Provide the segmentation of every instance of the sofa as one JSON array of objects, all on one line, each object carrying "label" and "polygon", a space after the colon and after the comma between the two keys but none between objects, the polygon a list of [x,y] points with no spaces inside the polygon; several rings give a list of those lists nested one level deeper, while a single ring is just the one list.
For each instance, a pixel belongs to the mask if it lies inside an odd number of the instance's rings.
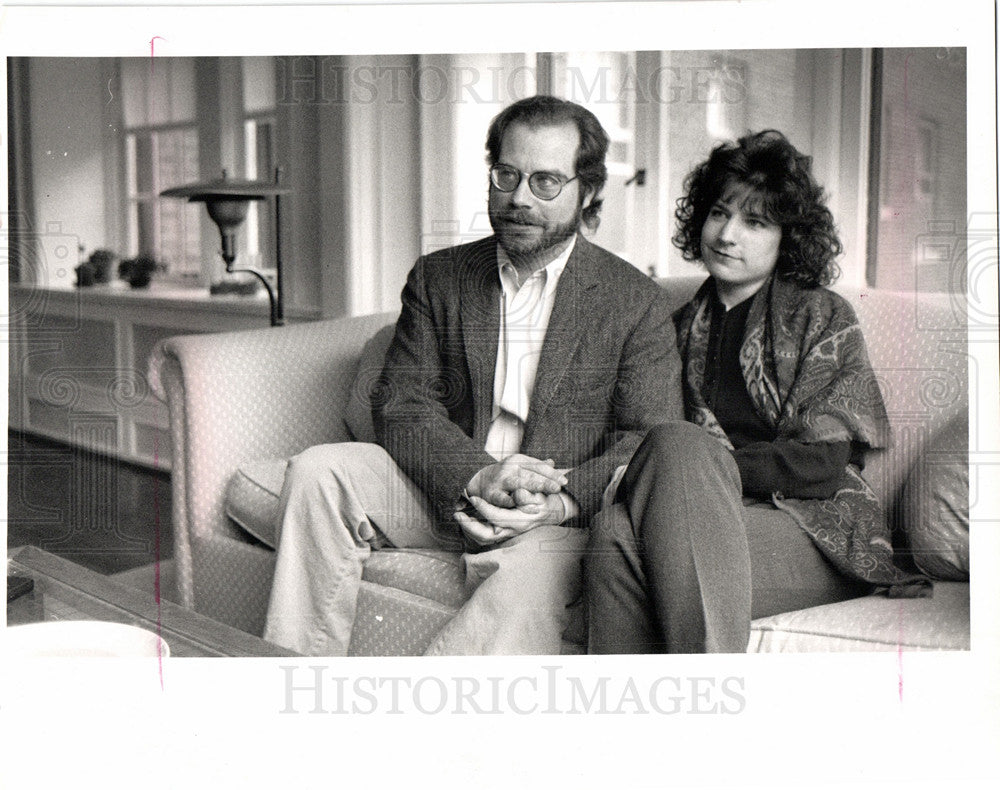
[{"label": "sofa", "polygon": [[[205,615],[257,635],[262,633],[275,561],[274,539],[286,459],[315,443],[373,440],[368,396],[380,369],[396,314],[384,313],[256,330],[172,337],[158,344],[150,360],[149,379],[154,392],[169,405],[172,467],[174,550],[180,603]],[[968,650],[970,645],[968,562],[968,366],[964,297],[839,288],[857,309],[894,432],[890,448],[869,455],[865,475],[885,506],[901,562],[924,570],[936,579],[931,598],[889,599],[883,591],[854,600],[759,619],[752,623],[748,652],[890,650]],[[464,601],[460,556],[443,551],[390,549],[374,552],[364,570],[350,655],[418,655]],[[700,282],[698,277],[660,280],[675,307],[688,300]],[[580,606],[565,637],[564,652],[584,652],[585,625]]]}]

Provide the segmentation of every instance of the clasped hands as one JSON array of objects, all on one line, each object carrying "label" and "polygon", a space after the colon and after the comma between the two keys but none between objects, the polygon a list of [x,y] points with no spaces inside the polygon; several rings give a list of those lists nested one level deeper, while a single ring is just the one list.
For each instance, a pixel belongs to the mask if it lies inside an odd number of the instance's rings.
[{"label": "clasped hands", "polygon": [[465,498],[474,510],[474,514],[459,510],[455,516],[464,534],[480,547],[493,545],[543,525],[561,523],[569,517],[564,498],[560,493],[567,482],[565,471],[556,469],[552,459],[541,460],[516,453],[502,461],[483,468],[469,481],[465,491]]}]

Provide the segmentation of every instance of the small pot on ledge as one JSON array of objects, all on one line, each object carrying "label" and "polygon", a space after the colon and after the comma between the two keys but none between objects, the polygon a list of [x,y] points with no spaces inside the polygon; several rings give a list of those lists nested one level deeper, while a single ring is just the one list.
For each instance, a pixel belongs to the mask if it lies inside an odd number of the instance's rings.
[{"label": "small pot on ledge", "polygon": [[112,268],[119,258],[115,253],[107,249],[96,249],[87,260],[76,267],[75,271],[77,275],[77,287],[87,287],[97,284],[105,284],[110,281]]},{"label": "small pot on ledge", "polygon": [[119,276],[128,282],[132,288],[144,288],[149,286],[154,273],[163,271],[167,268],[155,260],[152,256],[140,255],[134,258],[122,260],[119,266]]}]

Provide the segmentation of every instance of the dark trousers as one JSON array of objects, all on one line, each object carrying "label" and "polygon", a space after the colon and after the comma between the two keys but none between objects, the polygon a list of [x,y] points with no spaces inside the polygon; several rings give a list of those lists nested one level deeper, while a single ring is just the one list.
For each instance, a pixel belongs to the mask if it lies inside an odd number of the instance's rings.
[{"label": "dark trousers", "polygon": [[870,591],[870,586],[844,577],[824,557],[791,517],[767,503],[744,506],[738,469],[731,453],[701,427],[676,421],[653,428],[635,454],[618,489],[617,504],[594,517],[585,564],[589,622],[589,650],[593,653],[660,653],[745,652],[751,619],[857,597]]}]

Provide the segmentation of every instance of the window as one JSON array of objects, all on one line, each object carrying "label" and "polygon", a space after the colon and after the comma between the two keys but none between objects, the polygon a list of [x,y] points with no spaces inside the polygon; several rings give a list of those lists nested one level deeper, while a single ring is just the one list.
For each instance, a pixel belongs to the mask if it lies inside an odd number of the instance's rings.
[{"label": "window", "polygon": [[596,243],[640,266],[640,259],[647,257],[638,251],[641,246],[642,229],[636,225],[641,213],[637,200],[637,180],[645,181],[645,174],[636,177],[638,156],[636,135],[637,117],[637,92],[628,88],[637,74],[637,52],[574,52],[553,54],[540,61],[540,68],[547,70],[553,93],[582,105],[597,117],[608,134],[610,141],[607,157],[608,179],[605,189],[600,224],[593,238]]},{"label": "window", "polygon": [[197,180],[199,176],[199,137],[195,114],[195,65],[192,59],[122,59],[121,78],[125,132],[126,177],[128,200],[128,246],[130,255],[147,254],[167,266],[167,278],[177,281],[196,281],[201,274],[200,227],[199,206],[180,201],[159,199],[159,193],[164,189]]},{"label": "window", "polygon": [[[128,202],[127,242],[129,254],[151,254],[168,268],[162,279],[189,285],[208,284],[222,271],[216,253],[218,242],[216,227],[207,221],[203,205],[159,197],[161,190],[202,180],[215,179],[224,168],[231,177],[268,180],[274,178],[275,150],[275,72],[273,57],[247,57],[238,59],[184,58],[124,59],[120,61],[125,133],[123,143]],[[265,209],[270,204],[252,202],[238,242],[239,266],[273,268],[271,213]]]},{"label": "window", "polygon": [[[244,152],[243,171],[246,178],[252,180],[272,180],[275,176],[275,134],[276,112],[275,69],[274,59],[269,57],[242,57],[241,61],[244,126]],[[274,268],[273,237],[273,213],[268,210],[270,203],[253,201],[250,205],[245,226],[246,239],[244,249],[248,266],[268,270]]]},{"label": "window", "polygon": [[961,48],[899,48],[874,52],[873,89],[872,157],[869,220],[868,282],[878,287],[897,290],[948,291],[960,293],[966,291],[966,87],[965,50]]}]

